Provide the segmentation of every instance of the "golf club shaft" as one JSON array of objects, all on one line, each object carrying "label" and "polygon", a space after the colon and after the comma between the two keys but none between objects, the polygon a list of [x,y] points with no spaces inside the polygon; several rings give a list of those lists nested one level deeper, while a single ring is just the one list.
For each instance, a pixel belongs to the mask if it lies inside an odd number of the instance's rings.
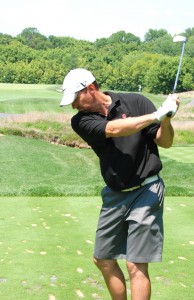
[{"label": "golf club shaft", "polygon": [[176,91],[178,80],[179,76],[182,63],[183,53],[184,55],[185,42],[183,42],[182,50],[179,63],[178,70],[176,75],[175,84],[174,82],[173,92],[171,93],[175,93]]},{"label": "golf club shaft", "polygon": [[[174,94],[176,91],[178,80],[179,76],[182,63],[183,53],[184,55],[184,50],[186,42],[186,39],[183,43],[182,48],[182,50],[179,63],[177,72],[175,81],[172,93]],[[169,117],[170,117],[172,116],[172,112],[170,112],[166,115]]]}]

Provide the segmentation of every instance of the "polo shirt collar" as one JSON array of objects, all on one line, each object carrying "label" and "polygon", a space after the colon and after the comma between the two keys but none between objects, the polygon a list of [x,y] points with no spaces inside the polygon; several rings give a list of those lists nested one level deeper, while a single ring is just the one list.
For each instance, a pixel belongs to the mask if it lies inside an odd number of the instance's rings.
[{"label": "polo shirt collar", "polygon": [[104,92],[104,93],[110,96],[112,100],[112,102],[108,109],[108,113],[109,112],[114,109],[115,109],[121,105],[120,98],[119,100],[119,95],[115,93],[108,91]]}]

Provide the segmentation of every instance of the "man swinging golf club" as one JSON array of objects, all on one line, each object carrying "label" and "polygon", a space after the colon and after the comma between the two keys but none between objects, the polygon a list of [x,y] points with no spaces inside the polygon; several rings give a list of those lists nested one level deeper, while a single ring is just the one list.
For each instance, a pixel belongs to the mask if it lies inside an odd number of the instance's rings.
[{"label": "man swinging golf club", "polygon": [[[179,101],[176,95],[170,95],[161,107],[157,110],[151,101],[142,95],[133,93],[126,93],[102,92],[99,88],[97,81],[90,71],[83,69],[76,69],[69,72],[64,79],[63,87],[64,95],[60,105],[63,106],[71,104],[73,108],[78,110],[77,114],[73,116],[71,123],[74,130],[79,135],[90,145],[99,158],[101,173],[106,185],[102,191],[102,206],[97,227],[94,254],[94,262],[102,273],[108,289],[113,300],[127,300],[127,291],[125,279],[117,260],[125,258],[130,280],[131,294],[131,300],[149,300],[151,296],[151,285],[148,270],[148,263],[161,261],[163,244],[163,211],[164,183],[159,173],[162,168],[162,164],[159,157],[158,146],[168,148],[172,145],[174,133],[171,123],[171,119],[178,109]],[[171,117],[166,116],[170,112]]]}]

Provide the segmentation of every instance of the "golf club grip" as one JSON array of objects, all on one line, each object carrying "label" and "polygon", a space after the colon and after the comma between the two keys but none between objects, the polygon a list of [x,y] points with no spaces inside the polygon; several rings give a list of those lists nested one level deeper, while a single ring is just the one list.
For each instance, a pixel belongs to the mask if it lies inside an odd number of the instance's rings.
[{"label": "golf club grip", "polygon": [[168,118],[169,117],[172,117],[172,111],[171,111],[167,113]]},{"label": "golf club grip", "polygon": [[[171,111],[167,113],[167,117],[172,117],[172,111]],[[173,89],[172,93],[173,95],[176,91],[176,82],[175,85]]]}]

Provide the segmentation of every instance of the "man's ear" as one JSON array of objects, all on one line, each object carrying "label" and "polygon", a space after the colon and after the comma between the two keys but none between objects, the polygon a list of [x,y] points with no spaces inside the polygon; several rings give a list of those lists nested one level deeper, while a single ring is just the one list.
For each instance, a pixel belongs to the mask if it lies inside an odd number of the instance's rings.
[{"label": "man's ear", "polygon": [[89,93],[93,96],[94,95],[96,90],[94,85],[92,83],[88,85],[87,88]]}]

